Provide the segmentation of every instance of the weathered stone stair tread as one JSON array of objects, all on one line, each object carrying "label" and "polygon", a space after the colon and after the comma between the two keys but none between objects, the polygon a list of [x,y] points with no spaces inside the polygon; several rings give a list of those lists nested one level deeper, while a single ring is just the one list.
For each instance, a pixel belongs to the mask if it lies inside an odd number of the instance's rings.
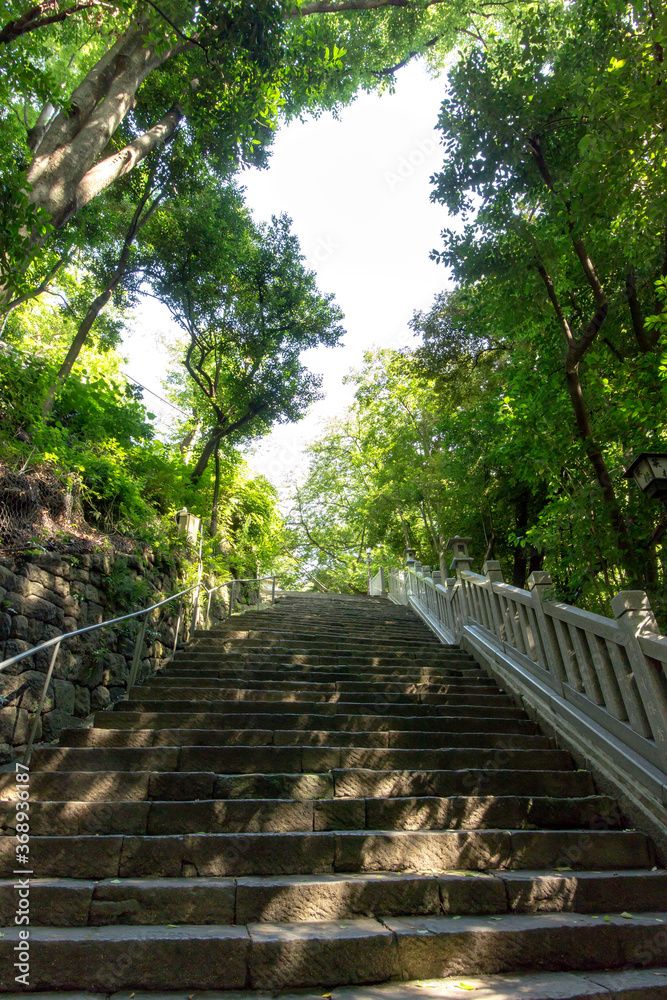
[{"label": "weathered stone stair tread", "polygon": [[[298,703],[298,709],[305,715],[340,716],[345,717],[368,714],[372,707],[377,713],[391,709],[396,717],[402,713],[414,719],[433,717],[469,717],[482,718],[491,713],[500,718],[520,719],[524,717],[522,709],[501,705],[477,705],[458,701],[450,704],[426,704],[404,705],[390,702],[364,703],[321,703],[305,701]],[[136,700],[132,699],[122,702],[123,710],[137,712],[205,712],[208,706],[214,712],[229,714],[240,707],[239,701],[214,700],[157,698],[148,699]],[[248,714],[284,714],[286,707],[295,710],[297,703],[285,701],[255,701],[244,706]]]},{"label": "weathered stone stair tread", "polygon": [[[340,797],[363,798],[404,798],[414,796],[440,796],[484,794],[525,795],[537,794],[560,798],[586,797],[594,794],[593,782],[588,772],[483,770],[435,771],[380,771],[354,769],[315,773],[300,772],[290,773],[218,775],[211,772],[87,771],[35,772],[31,777],[32,795],[46,801],[113,801],[230,799],[293,798],[299,800]],[[2,782],[0,795],[11,802],[16,798],[16,786],[13,782]]]},{"label": "weathered stone stair tread", "polygon": [[[426,1000],[459,1000],[466,990],[474,990],[479,1000],[664,1000],[667,995],[667,967],[659,969],[620,970],[596,972],[506,974],[482,977],[466,975],[463,989],[461,977],[413,982],[397,982],[370,986],[364,985],[332,987],[331,1000]],[[114,993],[54,992],[33,994],[37,1000],[131,1000],[184,1000],[184,992],[124,991]],[[202,992],[195,990],[187,994],[189,1000],[293,1000],[293,996],[286,992],[235,991],[233,995],[218,991]],[[310,994],[304,991],[298,994],[299,1000],[321,1000],[322,990]],[[26,994],[6,994],[6,1000],[23,1000]]]},{"label": "weathered stone stair tread", "polygon": [[[197,697],[206,697],[212,701],[246,701],[251,702],[278,701],[282,703],[302,702],[332,704],[342,706],[362,704],[368,706],[380,704],[408,706],[426,704],[487,706],[494,708],[501,706],[515,707],[511,699],[502,694],[416,692],[412,693],[362,692],[336,692],[285,690],[264,687],[259,689],[196,686]],[[189,687],[171,685],[164,682],[159,684],[147,685],[133,689],[132,700],[157,699],[188,700],[193,692]]]},{"label": "weathered stone stair tread", "polygon": [[[620,828],[620,819],[615,813],[615,801],[605,796],[564,799],[509,796],[454,796],[383,799],[286,799],[159,801],[63,801],[35,802],[31,804],[31,831],[33,836],[88,834],[109,834],[148,835],[190,833],[315,831],[326,830],[404,830],[551,829]],[[0,804],[0,831],[15,834],[16,811],[12,803]]]},{"label": "weathered stone stair tread", "polygon": [[[650,840],[640,832],[613,830],[576,830],[491,830],[463,831],[415,831],[353,830],[337,832],[201,833],[145,836],[121,835],[40,836],[31,837],[31,863],[42,876],[73,877],[178,877],[188,873],[213,876],[389,871],[439,872],[464,867],[471,870],[555,868],[562,859],[570,860],[572,869],[609,869],[651,867],[653,858]],[[0,840],[0,877],[8,877],[14,869],[15,839],[8,835]]]},{"label": "weathered stone stair tread", "polygon": [[149,712],[127,711],[127,702],[122,702],[116,711],[98,713],[95,718],[96,727],[108,729],[157,727],[182,728],[188,725],[196,728],[229,729],[253,728],[280,731],[291,729],[300,730],[358,732],[388,731],[449,733],[464,732],[520,733],[539,734],[537,726],[526,718],[504,718],[481,716],[442,715],[420,717],[384,712],[380,715],[322,716],[315,713],[296,713],[292,711],[283,714],[254,712],[250,713],[231,712],[227,713],[196,711],[161,711]]},{"label": "weathered stone stair tread", "polygon": [[[554,913],[533,915],[453,917],[423,916],[292,923],[251,923],[247,925],[116,926],[63,928],[31,927],[31,950],[36,987],[46,978],[51,989],[76,989],[85,967],[88,990],[109,991],[123,988],[158,989],[279,989],[379,981],[400,976],[405,979],[541,970],[562,971],[641,965],[641,956],[650,950],[657,966],[667,963],[667,942],[664,932],[665,914],[643,913],[630,920],[614,914],[605,921],[584,914]],[[5,956],[0,987],[6,990],[12,981],[11,949],[18,936],[18,928],[8,928],[0,944],[0,954]]]},{"label": "weathered stone stair tread", "polygon": [[[422,915],[481,915],[534,912],[533,901],[538,900],[540,910],[606,914],[625,912],[657,911],[664,902],[667,885],[666,873],[637,870],[625,872],[446,872],[436,876],[392,873],[278,876],[221,878],[70,879],[33,879],[31,887],[31,915],[35,926],[84,926],[117,923],[142,924],[224,924],[266,921],[289,922],[350,919],[360,916],[401,916],[407,911]],[[13,925],[14,880],[0,880],[0,919],[2,926]]]},{"label": "weathered stone stair tread", "polygon": [[[137,746],[218,746],[234,745],[257,746],[344,746],[350,743],[350,735],[340,731],[284,730],[240,730],[159,728],[115,729],[93,727],[84,729],[65,729],[61,732],[60,747],[100,746],[112,747]],[[428,733],[392,731],[356,732],[353,738],[357,747],[392,747],[402,749],[434,749],[472,747],[479,741],[487,747],[503,749],[551,749],[554,741],[543,735],[494,733],[482,729],[472,733]]]},{"label": "weathered stone stair tread", "polygon": [[269,681],[271,685],[282,692],[296,691],[365,693],[370,694],[382,693],[401,694],[431,693],[456,694],[503,694],[494,686],[453,680],[418,682],[405,682],[333,680],[329,681],[313,680],[307,675],[299,680],[282,678],[279,672],[275,672],[273,677],[251,678],[245,671],[236,671],[233,675],[225,674],[219,677],[206,675],[200,670],[185,674],[158,674],[150,683],[170,687],[186,685],[190,687],[218,688],[233,681],[238,682],[246,690],[265,690]]},{"label": "weathered stone stair tread", "polygon": [[[449,770],[493,767],[493,752],[486,747],[430,750],[426,749],[282,746],[278,747],[237,746],[136,747],[111,748],[91,747],[64,747],[44,748],[35,752],[32,764],[33,771],[56,770],[62,771],[102,769],[172,771],[210,771],[216,773],[273,773],[277,771],[312,772],[357,768],[380,770]],[[504,768],[514,770],[571,770],[573,766],[569,753],[556,749],[507,749],[502,752]]]}]

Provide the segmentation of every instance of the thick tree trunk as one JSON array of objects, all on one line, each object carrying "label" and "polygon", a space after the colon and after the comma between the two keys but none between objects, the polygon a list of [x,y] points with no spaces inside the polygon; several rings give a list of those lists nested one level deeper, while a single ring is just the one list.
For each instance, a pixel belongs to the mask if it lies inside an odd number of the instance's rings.
[{"label": "thick tree trunk", "polygon": [[81,208],[173,135],[182,115],[180,108],[174,107],[150,130],[118,153],[97,162],[134,103],[137,90],[149,74],[176,53],[176,48],[157,53],[152,45],[145,43],[146,23],[140,22],[130,28],[122,38],[99,60],[72,94],[69,111],[58,114],[47,128],[28,172],[27,180],[31,187],[29,198],[32,203],[47,211],[55,228],[61,227]]}]

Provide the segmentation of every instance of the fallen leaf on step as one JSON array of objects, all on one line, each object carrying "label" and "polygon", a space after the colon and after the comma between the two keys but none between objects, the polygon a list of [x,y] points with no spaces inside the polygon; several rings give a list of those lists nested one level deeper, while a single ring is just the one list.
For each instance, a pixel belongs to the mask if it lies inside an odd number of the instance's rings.
[{"label": "fallen leaf on step", "polygon": [[554,869],[557,871],[570,871],[574,870],[570,867],[566,866],[561,866]]},{"label": "fallen leaf on step", "polygon": [[167,928],[176,928],[180,925],[172,924],[166,924]]},{"label": "fallen leaf on step", "polygon": [[475,986],[461,982],[461,983],[457,984],[457,988],[465,990],[476,990],[477,988]]},{"label": "fallen leaf on step", "polygon": [[120,883],[122,879],[116,878],[110,880],[111,883]]},{"label": "fallen leaf on step", "polygon": [[627,919],[634,919],[634,916],[630,913],[626,911],[620,912],[620,916]]},{"label": "fallen leaf on step", "polygon": [[602,918],[606,921],[611,921],[611,916],[607,916],[609,915],[603,917],[605,918]]},{"label": "fallen leaf on step", "polygon": [[451,920],[456,920],[461,919],[461,916],[459,915],[455,915],[457,916],[452,916]]}]

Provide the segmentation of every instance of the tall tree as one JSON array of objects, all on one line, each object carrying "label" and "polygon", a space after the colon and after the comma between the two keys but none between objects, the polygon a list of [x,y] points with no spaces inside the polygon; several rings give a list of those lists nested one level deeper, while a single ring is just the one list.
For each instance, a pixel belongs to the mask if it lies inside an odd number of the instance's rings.
[{"label": "tall tree", "polygon": [[254,225],[236,188],[211,184],[203,194],[167,214],[157,213],[149,228],[156,254],[146,274],[155,295],[166,304],[187,337],[183,360],[187,376],[174,376],[178,398],[203,417],[203,443],[190,477],[197,483],[223,438],[263,434],[275,422],[298,419],[317,396],[320,378],[307,371],[299,359],[302,351],[320,344],[334,346],[342,333],[341,314],[331,297],[318,292],[314,275],[305,269],[300,248],[286,217],[274,218],[270,225]]}]

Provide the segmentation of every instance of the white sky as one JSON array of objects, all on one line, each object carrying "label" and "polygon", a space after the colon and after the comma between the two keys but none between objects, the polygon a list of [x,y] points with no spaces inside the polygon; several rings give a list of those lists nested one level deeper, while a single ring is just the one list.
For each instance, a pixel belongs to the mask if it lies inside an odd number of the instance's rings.
[{"label": "white sky", "polygon": [[[441,166],[442,154],[434,128],[446,85],[443,78],[432,80],[420,65],[412,64],[399,73],[394,95],[362,95],[335,120],[329,113],[305,123],[293,122],[277,134],[268,170],[248,170],[241,175],[248,202],[258,221],[284,211],[290,215],[310,267],[317,272],[320,290],[334,294],[345,315],[346,336],[338,348],[307,351],[302,358],[311,370],[322,373],[324,397],[300,423],[278,427],[247,455],[253,469],[267,476],[277,486],[283,485],[300,464],[302,446],[322,431],[324,420],[341,412],[351,400],[351,388],[342,384],[343,376],[361,363],[364,351],[375,346],[398,348],[415,342],[407,325],[415,309],[425,309],[447,282],[445,269],[429,260],[429,250],[440,245],[440,233],[449,219],[443,207],[429,203],[429,177]],[[124,370],[161,396],[167,358],[156,342],[156,336],[170,332],[169,315],[150,299],[137,310],[133,327],[124,345],[129,360]],[[173,412],[146,393],[145,401],[160,418],[161,427]]]}]

